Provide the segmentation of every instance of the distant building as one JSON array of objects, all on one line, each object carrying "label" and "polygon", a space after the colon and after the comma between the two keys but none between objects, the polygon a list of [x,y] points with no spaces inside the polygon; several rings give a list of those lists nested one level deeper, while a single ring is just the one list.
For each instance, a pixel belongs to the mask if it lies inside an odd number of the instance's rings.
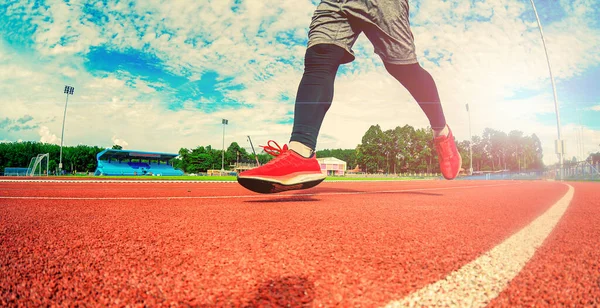
[{"label": "distant building", "polygon": [[257,167],[259,166],[255,163],[239,162],[241,163],[236,163],[233,167],[234,171],[239,174],[240,173]]},{"label": "distant building", "polygon": [[360,168],[361,167],[357,164],[355,168],[353,169],[346,170],[346,174],[357,174],[364,173],[364,171]]},{"label": "distant building", "polygon": [[343,176],[347,168],[347,163],[341,160],[334,157],[327,157],[323,158],[317,158],[321,168],[321,172],[329,176]]}]

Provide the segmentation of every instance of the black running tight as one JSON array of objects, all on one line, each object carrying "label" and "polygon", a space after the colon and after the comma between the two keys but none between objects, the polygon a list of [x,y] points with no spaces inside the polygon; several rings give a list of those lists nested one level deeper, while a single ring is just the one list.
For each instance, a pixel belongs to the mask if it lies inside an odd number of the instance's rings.
[{"label": "black running tight", "polygon": [[417,63],[406,65],[395,65],[385,63],[386,70],[405,87],[417,102],[426,115],[430,122],[431,127],[436,130],[440,130],[445,127],[446,122],[435,82],[430,74]]},{"label": "black running tight", "polygon": [[330,44],[318,44],[307,49],[305,56],[305,68],[303,76],[298,89],[295,106],[294,124],[290,141],[297,141],[313,149],[316,149],[316,143],[319,131],[325,115],[331,105],[333,98],[334,86],[334,82],[337,71],[345,52],[343,48]]}]

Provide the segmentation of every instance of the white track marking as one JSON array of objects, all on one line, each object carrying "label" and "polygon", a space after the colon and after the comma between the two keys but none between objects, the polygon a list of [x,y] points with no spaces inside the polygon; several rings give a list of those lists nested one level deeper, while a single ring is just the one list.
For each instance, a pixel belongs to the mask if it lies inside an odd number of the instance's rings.
[{"label": "white track marking", "polygon": [[566,183],[569,188],[566,194],[548,210],[524,228],[475,260],[448,275],[445,279],[438,281],[423,288],[398,301],[391,301],[385,307],[441,307],[485,307],[493,299],[497,297],[520,272],[554,228],[567,209],[574,195],[574,188]]},{"label": "white track marking", "polygon": [[341,192],[309,193],[299,194],[263,194],[241,195],[207,196],[176,196],[154,197],[54,197],[32,196],[0,196],[0,199],[15,199],[38,200],[166,200],[197,199],[225,199],[264,198],[273,198],[296,197],[318,196],[335,195],[360,195],[367,194],[390,193],[415,192],[422,191],[448,190],[463,189],[514,185],[517,183],[513,183],[509,184],[480,185],[472,186],[449,187],[431,188],[423,188],[411,189],[391,190],[369,191]]}]

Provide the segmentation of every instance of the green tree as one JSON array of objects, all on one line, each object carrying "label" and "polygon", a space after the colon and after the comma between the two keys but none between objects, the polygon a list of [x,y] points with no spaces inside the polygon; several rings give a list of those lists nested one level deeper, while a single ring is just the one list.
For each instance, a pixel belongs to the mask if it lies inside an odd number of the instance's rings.
[{"label": "green tree", "polygon": [[177,169],[180,169],[186,173],[189,173],[188,168],[189,161],[189,157],[188,157],[191,151],[186,148],[181,148],[178,152],[179,155],[177,159],[173,160],[173,167]]},{"label": "green tree", "polygon": [[413,157],[412,164],[412,172],[438,172],[437,153],[435,150],[433,132],[429,127],[422,129],[414,130],[412,141],[410,145],[410,151]]},{"label": "green tree", "polygon": [[533,154],[533,162],[531,168],[535,170],[540,170],[544,168],[543,157],[543,151],[542,147],[541,142],[537,136],[536,134],[532,134],[531,137],[533,151],[532,156]]},{"label": "green tree", "polygon": [[468,140],[464,140],[457,143],[457,147],[460,154],[462,158],[462,168],[466,170],[469,170],[471,161],[469,150],[469,144],[470,142]]},{"label": "green tree", "polygon": [[509,156],[510,158],[509,169],[515,171],[521,171],[522,165],[522,157],[524,148],[522,143],[523,139],[523,132],[514,130],[508,134],[508,144],[507,146],[510,152]]},{"label": "green tree", "polygon": [[363,168],[366,172],[375,173],[379,172],[384,164],[385,160],[384,153],[382,150],[383,146],[382,142],[384,141],[383,133],[379,125],[372,125],[367,131],[362,138],[361,149],[361,153],[359,163]]},{"label": "green tree", "polygon": [[590,153],[587,159],[585,160],[592,164],[595,165],[599,163],[600,163],[600,152],[595,152],[597,153]]},{"label": "green tree", "polygon": [[247,160],[249,157],[247,152],[244,148],[240,147],[238,143],[236,142],[232,142],[225,152],[225,156],[226,166],[233,165],[237,162]]},{"label": "green tree", "polygon": [[213,150],[210,145],[206,147],[200,145],[185,156],[187,172],[190,173],[194,173],[205,172],[210,169],[214,169],[217,165],[219,170],[221,166],[221,151]]}]

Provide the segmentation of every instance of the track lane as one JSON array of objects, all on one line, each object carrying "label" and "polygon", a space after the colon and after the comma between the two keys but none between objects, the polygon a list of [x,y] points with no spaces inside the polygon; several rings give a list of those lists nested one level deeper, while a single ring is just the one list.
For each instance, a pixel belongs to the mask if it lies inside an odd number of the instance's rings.
[{"label": "track lane", "polygon": [[[15,264],[14,268],[2,267],[1,277],[15,278],[31,275],[23,286],[0,279],[3,292],[9,290],[8,295],[27,294],[31,301],[26,303],[85,299],[102,304],[115,300],[162,304],[179,303],[240,306],[249,304],[280,303],[323,305],[370,306],[382,305],[443,277],[489,249],[536,218],[566,191],[560,183],[532,182],[476,188],[448,189],[489,183],[430,181],[424,182],[369,183],[326,183],[309,191],[238,199],[140,200],[0,200],[6,204],[0,210],[7,221],[1,232],[6,259],[1,264]],[[89,192],[79,184],[72,184],[71,195],[114,196],[140,186]],[[164,189],[157,189],[152,196],[180,193],[189,186],[176,187],[169,183]],[[248,195],[246,190],[218,192],[219,196]],[[210,192],[203,190],[195,196],[210,196]],[[45,192],[51,195],[57,190],[49,189]]]},{"label": "track lane", "polygon": [[577,182],[569,184],[575,187],[575,195],[572,203],[562,219],[543,245],[521,272],[497,298],[490,303],[489,307],[518,306],[530,306],[596,307],[600,306],[600,248],[600,193],[600,183],[586,183]]},{"label": "track lane", "polygon": [[495,181],[472,182],[428,180],[422,181],[402,181],[326,182],[314,188],[298,191],[292,191],[275,194],[258,194],[245,189],[234,182],[203,182],[183,183],[177,182],[161,183],[139,182],[127,181],[123,183],[78,181],[61,183],[51,182],[0,182],[0,198],[29,197],[42,198],[40,197],[58,198],[88,199],[99,198],[122,199],[131,198],[148,199],[165,197],[186,198],[205,197],[209,198],[230,197],[240,198],[275,199],[316,195],[344,195],[389,192],[395,192],[413,190],[428,190],[440,188],[446,190],[456,187],[462,189],[469,189],[482,186],[500,186],[513,185],[517,182]]}]

